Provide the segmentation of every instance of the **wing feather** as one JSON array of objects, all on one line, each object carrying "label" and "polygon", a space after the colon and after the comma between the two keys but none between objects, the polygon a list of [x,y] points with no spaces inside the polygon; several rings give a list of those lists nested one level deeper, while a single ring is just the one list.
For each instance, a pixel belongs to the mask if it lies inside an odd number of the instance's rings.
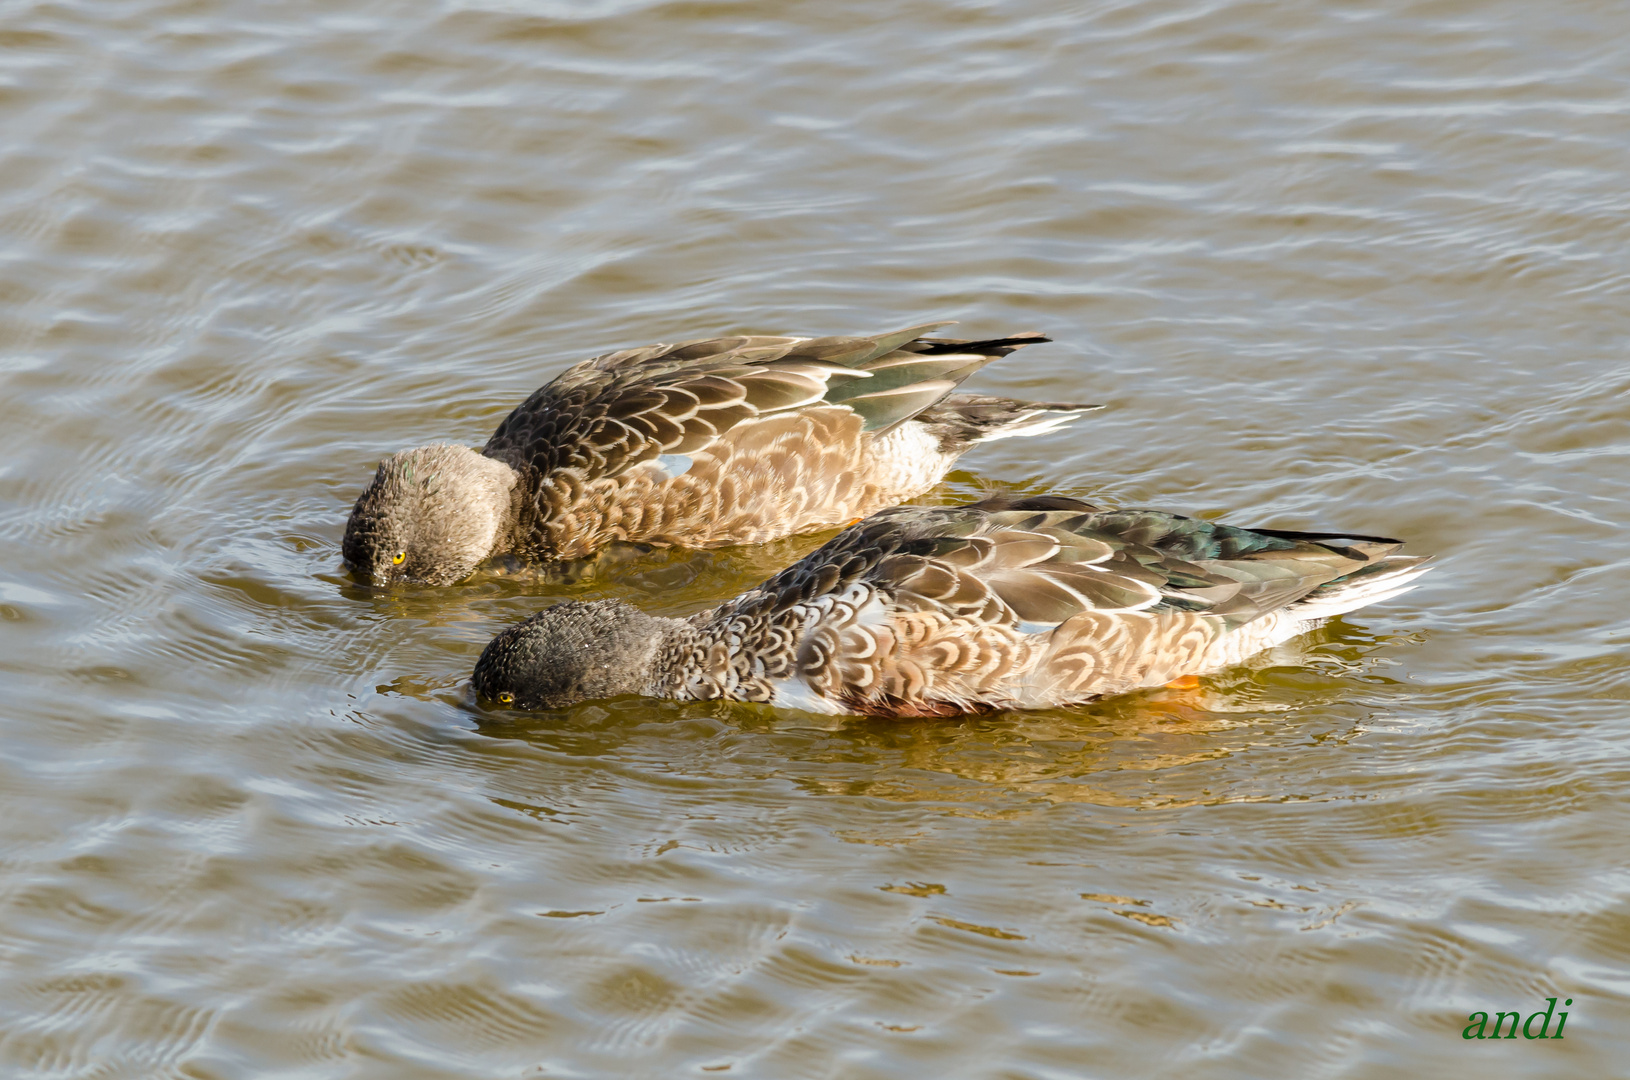
[{"label": "wing feather", "polygon": [[936,403],[953,390],[958,383],[947,379],[938,379],[850,397],[840,402],[862,416],[867,430],[875,432],[884,432]]},{"label": "wing feather", "polygon": [[924,334],[949,324],[938,322],[868,337],[803,338],[737,335],[617,351],[576,365],[533,394],[501,423],[482,452],[521,470],[548,478],[564,467],[578,472],[582,481],[620,473],[664,454],[695,455],[739,426],[776,413],[841,405],[861,417],[865,430],[879,434],[937,403],[978,367],[1040,337],[1023,335],[986,342],[921,341]]}]

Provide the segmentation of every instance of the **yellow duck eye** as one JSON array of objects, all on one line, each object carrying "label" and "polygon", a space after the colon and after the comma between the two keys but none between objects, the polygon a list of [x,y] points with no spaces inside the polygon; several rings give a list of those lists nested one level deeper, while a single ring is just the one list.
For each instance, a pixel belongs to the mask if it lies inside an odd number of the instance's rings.
[{"label": "yellow duck eye", "polygon": [[497,696],[498,702],[503,705],[511,705],[514,700],[513,694],[509,692],[500,692]]},{"label": "yellow duck eye", "polygon": [[399,551],[391,558],[394,565],[401,565],[405,560],[406,555],[405,551]]}]

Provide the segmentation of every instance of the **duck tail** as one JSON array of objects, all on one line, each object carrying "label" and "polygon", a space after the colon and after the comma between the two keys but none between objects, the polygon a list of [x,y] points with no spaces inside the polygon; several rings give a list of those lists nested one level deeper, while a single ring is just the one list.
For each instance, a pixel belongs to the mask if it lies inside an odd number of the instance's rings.
[{"label": "duck tail", "polygon": [[1039,435],[1056,430],[1085,413],[1102,409],[1102,405],[1026,401],[982,395],[952,394],[915,417],[938,435],[947,451],[963,451],[975,444],[1006,438]]},{"label": "duck tail", "polygon": [[1396,597],[1415,588],[1414,580],[1432,568],[1430,556],[1389,555],[1344,576],[1326,583],[1306,595],[1292,609],[1297,617],[1304,620],[1322,620]]}]

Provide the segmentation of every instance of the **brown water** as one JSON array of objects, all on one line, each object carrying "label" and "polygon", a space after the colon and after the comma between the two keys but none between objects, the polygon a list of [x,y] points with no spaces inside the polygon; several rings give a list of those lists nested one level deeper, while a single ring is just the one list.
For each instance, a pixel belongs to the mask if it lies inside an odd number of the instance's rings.
[{"label": "brown water", "polygon": [[[441,3],[17,0],[0,23],[0,1076],[67,1077],[1613,1077],[1630,1061],[1630,605],[1630,8],[1614,0],[931,4],[486,0]],[[733,331],[822,334],[884,329],[953,317],[972,335],[1039,328],[1059,339],[982,373],[970,389],[1112,404],[1072,430],[980,449],[937,498],[998,486],[1220,515],[1239,523],[1401,535],[1443,563],[1419,590],[1203,685],[1066,710],[949,722],[836,721],[751,707],[618,703],[529,718],[476,712],[462,685],[487,638],[555,595],[622,596],[664,612],[694,611],[788,563],[819,538],[730,553],[625,557],[569,579],[494,571],[456,589],[375,595],[341,574],[337,549],[347,508],[383,452],[441,438],[479,444],[511,405],[570,362],[612,348]],[[1573,1000],[1563,1040],[1464,1041],[1469,1012],[1542,1009],[1547,996]]]}]

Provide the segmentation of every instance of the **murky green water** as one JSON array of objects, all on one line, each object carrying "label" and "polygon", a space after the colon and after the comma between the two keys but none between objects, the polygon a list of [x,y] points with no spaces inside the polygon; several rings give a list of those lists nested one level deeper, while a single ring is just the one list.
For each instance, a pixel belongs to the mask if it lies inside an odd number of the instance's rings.
[{"label": "murky green water", "polygon": [[[0,1073],[8,1077],[1416,1077],[1613,1077],[1630,1057],[1630,614],[1630,8],[1607,0],[1568,2],[799,3],[506,0],[463,3],[21,0],[0,13]],[[453,590],[374,595],[339,572],[343,516],[383,452],[439,438],[479,444],[511,405],[569,362],[615,347],[732,331],[820,334],[891,328],[945,316],[973,334],[1041,329],[1059,340],[981,373],[970,389],[1113,405],[1068,431],[980,449],[936,498],[998,486],[1225,516],[1231,522],[1395,534],[1442,559],[1422,588],[1190,692],[1162,691],[1073,710],[948,722],[835,721],[748,707],[615,703],[530,719],[475,713],[461,684],[491,634],[557,595],[619,596],[674,614],[729,596],[817,543],[608,562],[576,581],[494,572]],[[1564,1040],[1464,1041],[1469,1012],[1538,1009],[1571,998]]]}]

